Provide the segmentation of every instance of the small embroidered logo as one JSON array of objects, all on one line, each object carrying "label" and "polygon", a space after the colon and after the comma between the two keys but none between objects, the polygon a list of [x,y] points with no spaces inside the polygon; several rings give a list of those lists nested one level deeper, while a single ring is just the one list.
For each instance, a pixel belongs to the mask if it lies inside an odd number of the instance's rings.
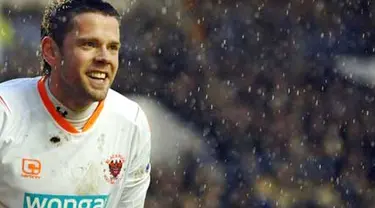
[{"label": "small embroidered logo", "polygon": [[104,169],[105,176],[104,174],[104,176],[106,181],[112,184],[116,183],[122,176],[122,170],[125,159],[122,155],[118,154],[114,154],[116,155],[109,156],[111,157],[104,162],[107,164],[107,168]]}]

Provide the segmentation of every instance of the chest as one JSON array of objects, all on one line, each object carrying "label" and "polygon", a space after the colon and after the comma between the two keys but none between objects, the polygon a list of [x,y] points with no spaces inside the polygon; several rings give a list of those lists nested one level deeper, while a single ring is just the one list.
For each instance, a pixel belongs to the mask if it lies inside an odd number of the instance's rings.
[{"label": "chest", "polygon": [[4,146],[0,152],[0,164],[1,184],[19,192],[60,195],[107,195],[114,188],[118,187],[126,177],[127,168],[130,158],[131,142],[133,135],[133,129],[130,127],[115,125],[99,125],[91,131],[78,135],[72,135],[64,131],[52,124],[46,124],[36,122],[26,128],[22,127],[15,131],[11,132],[12,142]]}]

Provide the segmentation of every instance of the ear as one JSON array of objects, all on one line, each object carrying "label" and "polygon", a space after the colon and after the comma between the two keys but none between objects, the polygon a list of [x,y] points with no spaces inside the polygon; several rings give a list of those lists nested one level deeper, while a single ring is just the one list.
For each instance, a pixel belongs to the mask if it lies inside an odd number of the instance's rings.
[{"label": "ear", "polygon": [[57,65],[61,58],[59,49],[56,43],[51,37],[47,36],[46,36],[42,39],[41,43],[41,47],[43,59],[53,68]]}]

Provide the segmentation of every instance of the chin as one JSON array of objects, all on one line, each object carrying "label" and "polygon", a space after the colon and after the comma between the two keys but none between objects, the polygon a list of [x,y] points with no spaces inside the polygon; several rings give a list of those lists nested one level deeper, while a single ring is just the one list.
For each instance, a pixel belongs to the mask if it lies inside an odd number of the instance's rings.
[{"label": "chin", "polygon": [[104,91],[99,91],[101,92],[96,91],[92,92],[88,92],[88,95],[91,99],[92,100],[96,102],[96,101],[100,101],[104,100],[107,96],[108,92],[108,90]]},{"label": "chin", "polygon": [[97,101],[102,101],[106,98],[106,94],[104,95],[91,95],[91,99],[96,102]]}]

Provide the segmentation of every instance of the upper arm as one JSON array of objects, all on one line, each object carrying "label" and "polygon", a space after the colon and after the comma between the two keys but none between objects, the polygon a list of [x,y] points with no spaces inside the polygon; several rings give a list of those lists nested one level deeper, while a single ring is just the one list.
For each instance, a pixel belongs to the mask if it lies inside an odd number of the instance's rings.
[{"label": "upper arm", "polygon": [[151,148],[151,133],[148,121],[146,116],[142,109],[139,108],[136,119],[137,129],[132,145],[132,149],[133,149],[130,163],[125,180],[124,184],[124,188],[120,199],[119,208],[126,207],[143,207],[145,199],[150,182],[150,174],[151,166],[150,162]]}]

